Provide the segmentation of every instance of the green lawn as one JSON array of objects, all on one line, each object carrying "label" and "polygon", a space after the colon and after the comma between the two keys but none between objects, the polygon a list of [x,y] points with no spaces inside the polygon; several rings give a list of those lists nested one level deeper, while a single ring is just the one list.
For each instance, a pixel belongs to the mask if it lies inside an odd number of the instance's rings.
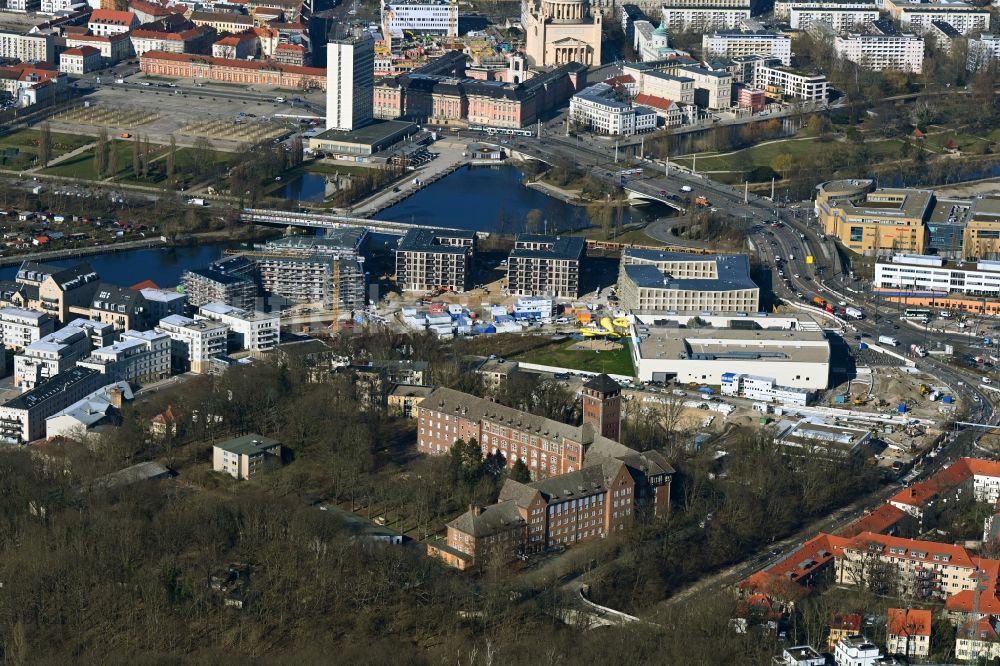
[{"label": "green lawn", "polygon": [[576,370],[599,372],[629,376],[634,376],[635,372],[628,347],[628,343],[624,340],[620,349],[612,351],[571,350],[568,348],[578,342],[574,340],[567,340],[525,353],[514,358],[515,360]]},{"label": "green lawn", "polygon": [[965,152],[980,152],[985,144],[991,141],[996,141],[997,130],[981,136],[964,133],[959,133],[948,131],[937,132],[933,127],[930,134],[917,143],[932,151],[940,153],[945,151],[945,145],[952,139],[958,146],[958,150]]},{"label": "green lawn", "polygon": [[[38,152],[38,142],[40,131],[31,129],[22,129],[0,137],[0,168],[15,169],[33,168]],[[53,159],[94,141],[93,137],[70,134],[51,132]]]}]

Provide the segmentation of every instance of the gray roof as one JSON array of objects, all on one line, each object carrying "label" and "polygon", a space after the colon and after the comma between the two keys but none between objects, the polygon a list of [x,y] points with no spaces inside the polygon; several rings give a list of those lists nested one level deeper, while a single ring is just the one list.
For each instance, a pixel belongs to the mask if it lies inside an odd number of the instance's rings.
[{"label": "gray roof", "polygon": [[31,261],[24,261],[19,268],[17,275],[17,279],[28,279],[39,282],[50,276],[63,290],[73,289],[98,280],[98,275],[87,262],[80,262],[70,267],[66,267],[55,264],[48,264]]},{"label": "gray roof", "polygon": [[305,251],[328,252],[334,250],[344,250],[356,252],[367,235],[367,228],[342,228],[329,230],[326,236],[289,236],[267,242],[264,246],[259,246],[266,250],[275,249],[298,251]]},{"label": "gray roof", "polygon": [[626,264],[623,269],[626,276],[640,287],[696,291],[727,291],[759,288],[750,278],[748,258],[744,255],[701,255],[637,249],[626,249],[625,258],[631,257],[648,262],[698,262],[715,261],[717,278],[679,279],[664,273],[652,263]]},{"label": "gray roof", "polygon": [[526,524],[519,512],[518,507],[513,500],[508,500],[483,508],[478,516],[472,511],[467,511],[448,524],[448,526],[477,538],[494,534],[506,527],[517,524],[521,525]]},{"label": "gray roof", "polygon": [[604,393],[620,393],[621,389],[620,385],[605,373],[601,373],[585,382],[583,385],[586,388]]},{"label": "gray roof", "polygon": [[5,407],[16,409],[29,409],[54,397],[80,382],[90,381],[98,372],[90,368],[76,366],[55,376],[32,389],[4,403]]},{"label": "gray roof", "polygon": [[141,312],[144,304],[145,298],[141,292],[137,290],[116,285],[110,283],[102,282],[97,287],[94,293],[92,306],[94,309],[112,312],[119,312],[131,315],[136,312]]},{"label": "gray roof", "polygon": [[[515,247],[510,253],[511,258],[529,258],[578,260],[582,257],[585,247],[585,239],[581,237],[565,236],[550,236],[534,234],[517,234],[515,242]],[[550,246],[546,249],[528,249],[518,246],[522,243],[546,243]]]},{"label": "gray roof", "polygon": [[241,455],[253,455],[264,451],[280,444],[278,441],[258,434],[251,433],[228,441],[217,444],[215,446],[231,453],[235,453]]},{"label": "gray roof", "polygon": [[151,480],[172,476],[173,472],[159,462],[153,461],[149,461],[136,464],[100,478],[97,484],[108,488],[136,483],[140,481]]},{"label": "gray roof", "polygon": [[230,275],[208,268],[203,269],[190,269],[188,273],[198,278],[218,283],[223,285],[244,282],[251,282],[247,277]]},{"label": "gray roof", "polygon": [[448,231],[430,228],[425,229],[410,229],[399,242],[398,249],[402,251],[419,251],[443,253],[462,254],[466,253],[468,247],[464,246],[441,245],[438,241],[445,238],[475,239],[475,231]]}]

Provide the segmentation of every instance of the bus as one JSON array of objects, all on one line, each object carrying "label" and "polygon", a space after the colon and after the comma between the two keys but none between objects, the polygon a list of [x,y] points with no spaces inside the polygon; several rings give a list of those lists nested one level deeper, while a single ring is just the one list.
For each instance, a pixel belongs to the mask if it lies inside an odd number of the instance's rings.
[{"label": "bus", "polygon": [[904,319],[908,319],[928,321],[931,319],[932,314],[929,309],[907,308],[901,318]]}]

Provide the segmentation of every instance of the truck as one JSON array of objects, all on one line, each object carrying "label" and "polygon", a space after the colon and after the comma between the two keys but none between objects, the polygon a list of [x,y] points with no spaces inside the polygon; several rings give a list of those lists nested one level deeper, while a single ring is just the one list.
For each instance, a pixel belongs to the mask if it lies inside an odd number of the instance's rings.
[{"label": "truck", "polygon": [[921,357],[927,357],[927,350],[920,345],[916,344],[912,344],[910,347],[910,351],[915,355]]},{"label": "truck", "polygon": [[852,307],[848,307],[844,309],[844,314],[848,317],[855,319],[860,320],[864,318],[864,313],[859,309]]},{"label": "truck", "polygon": [[878,343],[890,346],[895,347],[899,345],[897,339],[891,336],[883,335],[878,336]]},{"label": "truck", "polygon": [[206,206],[207,204],[203,198],[192,198],[187,201],[188,205],[201,206]]}]

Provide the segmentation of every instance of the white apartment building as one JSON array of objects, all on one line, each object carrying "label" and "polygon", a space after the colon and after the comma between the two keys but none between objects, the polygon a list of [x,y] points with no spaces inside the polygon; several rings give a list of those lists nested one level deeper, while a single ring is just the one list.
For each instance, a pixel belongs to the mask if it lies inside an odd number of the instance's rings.
[{"label": "white apartment building", "polygon": [[781,95],[805,101],[826,102],[828,89],[828,83],[824,75],[802,73],[788,68],[772,66],[757,65],[754,70],[753,87],[763,89],[770,96]]},{"label": "white apartment building", "polygon": [[172,365],[175,370],[202,373],[206,369],[208,360],[214,355],[226,353],[229,333],[229,326],[223,322],[206,319],[197,320],[179,315],[170,315],[161,320],[154,330],[167,334],[172,339]]},{"label": "white apartment building", "polygon": [[360,36],[329,42],[327,52],[326,129],[349,131],[371,123],[373,119],[374,95],[374,40],[369,32],[363,32]]},{"label": "white apartment building", "polygon": [[40,8],[40,0],[7,0],[5,11],[22,13],[37,12]]},{"label": "white apartment building", "polygon": [[37,341],[44,336],[53,332],[55,323],[51,316],[45,313],[19,308],[1,308],[0,313],[0,330],[2,330],[3,344],[8,349],[21,349]]},{"label": "white apartment building", "polygon": [[924,39],[913,34],[867,34],[849,33],[836,36],[834,41],[835,51],[839,57],[855,63],[864,68],[875,71],[888,70],[896,70],[921,74],[924,54]]},{"label": "white apartment building", "polygon": [[937,256],[915,255],[893,255],[889,261],[879,260],[875,267],[875,289],[911,292],[930,292],[938,294],[961,294],[979,297],[1000,298],[1000,261],[967,262],[960,267]]},{"label": "white apartment building", "polygon": [[662,22],[671,31],[682,31],[704,32],[714,30],[734,30],[739,28],[741,21],[750,18],[750,9],[737,6],[741,3],[735,1],[719,7],[685,6],[672,7],[664,5],[662,9]]},{"label": "white apartment building", "polygon": [[640,93],[669,100],[677,103],[691,105],[695,103],[695,80],[689,76],[677,76],[634,64],[625,64],[623,68],[623,75],[631,75],[636,82]]},{"label": "white apartment building", "polygon": [[117,333],[113,324],[98,321],[89,319],[78,318],[68,322],[65,327],[67,329],[72,328],[81,329],[87,332],[91,340],[91,348],[99,348],[109,345],[116,340]]},{"label": "white apartment building", "polygon": [[828,1],[820,0],[777,0],[774,4],[774,14],[775,18],[786,21],[790,21],[792,9],[801,9],[805,8],[826,9],[866,10],[877,11],[877,3],[873,0],[832,0]]},{"label": "white apartment building", "polygon": [[147,382],[160,380],[170,376],[171,364],[171,338],[167,334],[154,331],[144,331],[126,330],[121,335],[121,341],[93,351],[88,357],[78,362],[76,366],[92,369],[104,375],[107,383],[120,381]]},{"label": "white apartment building", "polygon": [[77,361],[85,357],[91,351],[91,339],[89,334],[84,328],[66,327],[43,337],[27,346],[14,357],[14,384],[24,391],[31,390],[41,383],[73,367]]},{"label": "white apartment building", "polygon": [[59,69],[62,73],[77,75],[82,75],[101,68],[103,60],[100,50],[91,46],[83,46],[64,50],[60,55]]},{"label": "white apartment building", "polygon": [[721,377],[720,391],[722,395],[733,396],[741,396],[747,399],[765,402],[779,402],[786,405],[803,406],[808,405],[813,395],[811,391],[800,388],[783,386],[777,383],[773,377],[769,377],[732,373],[724,373]]},{"label": "white apartment building", "polygon": [[208,319],[222,322],[230,327],[229,343],[231,347],[253,352],[267,351],[276,347],[280,340],[280,315],[244,310],[220,303],[208,303],[200,308],[195,319]]},{"label": "white apartment building", "polygon": [[51,15],[63,11],[71,11],[75,5],[81,6],[88,4],[79,0],[41,0],[40,5],[39,13]]},{"label": "white apartment building", "polygon": [[0,31],[0,58],[18,60],[22,62],[54,62],[54,36],[50,34],[23,34],[6,31]]},{"label": "white apartment building", "polygon": [[706,69],[701,67],[687,66],[679,69],[677,73],[693,79],[694,97],[695,104],[700,107],[714,110],[731,108],[732,104],[732,88],[733,78],[731,73],[727,71],[719,71]]},{"label": "white apartment building", "polygon": [[879,666],[879,662],[883,659],[883,655],[877,645],[862,635],[844,636],[837,644],[835,650],[835,661],[838,666]]},{"label": "white apartment building", "polygon": [[959,0],[935,0],[931,2],[922,2],[918,0],[884,0],[884,8],[892,18],[899,22],[902,28],[921,34],[930,30],[932,22],[941,21],[949,24],[960,33],[965,34],[988,31],[990,27],[990,14],[987,8],[978,7]]},{"label": "white apartment building", "polygon": [[106,36],[125,34],[139,26],[139,21],[134,13],[127,11],[121,11],[110,9],[96,9],[91,14],[88,21],[88,27],[93,35]]},{"label": "white apartment building", "polygon": [[968,41],[968,51],[966,67],[968,71],[973,72],[990,67],[996,64],[1000,61],[1000,36],[985,33],[976,38],[970,38]]},{"label": "white apartment building", "polygon": [[382,0],[381,9],[383,36],[387,39],[401,39],[404,35],[404,31],[445,35],[451,37],[458,37],[458,4],[447,0],[401,0],[389,2]]},{"label": "white apartment building", "polygon": [[839,7],[829,6],[825,3],[816,3],[800,6],[792,6],[789,11],[789,23],[791,28],[795,30],[805,30],[812,26],[819,25],[829,26],[835,33],[861,29],[870,23],[879,19],[879,13],[874,5],[846,7]]},{"label": "white apartment building", "polygon": [[139,291],[145,299],[149,322],[158,321],[171,315],[182,315],[186,309],[187,303],[187,296],[183,293],[166,289],[144,288]]},{"label": "white apartment building", "polygon": [[782,64],[786,66],[791,66],[791,38],[786,35],[764,32],[737,32],[717,32],[711,34],[705,33],[702,38],[702,54],[703,58],[716,57],[734,57],[748,55],[769,55],[780,59]]},{"label": "white apartment building", "polygon": [[606,83],[597,83],[579,92],[570,99],[570,120],[575,124],[592,132],[620,136],[629,136],[642,132],[654,130],[657,125],[657,115],[653,110],[640,106],[633,106],[630,102],[620,101],[614,98],[614,89]]}]

